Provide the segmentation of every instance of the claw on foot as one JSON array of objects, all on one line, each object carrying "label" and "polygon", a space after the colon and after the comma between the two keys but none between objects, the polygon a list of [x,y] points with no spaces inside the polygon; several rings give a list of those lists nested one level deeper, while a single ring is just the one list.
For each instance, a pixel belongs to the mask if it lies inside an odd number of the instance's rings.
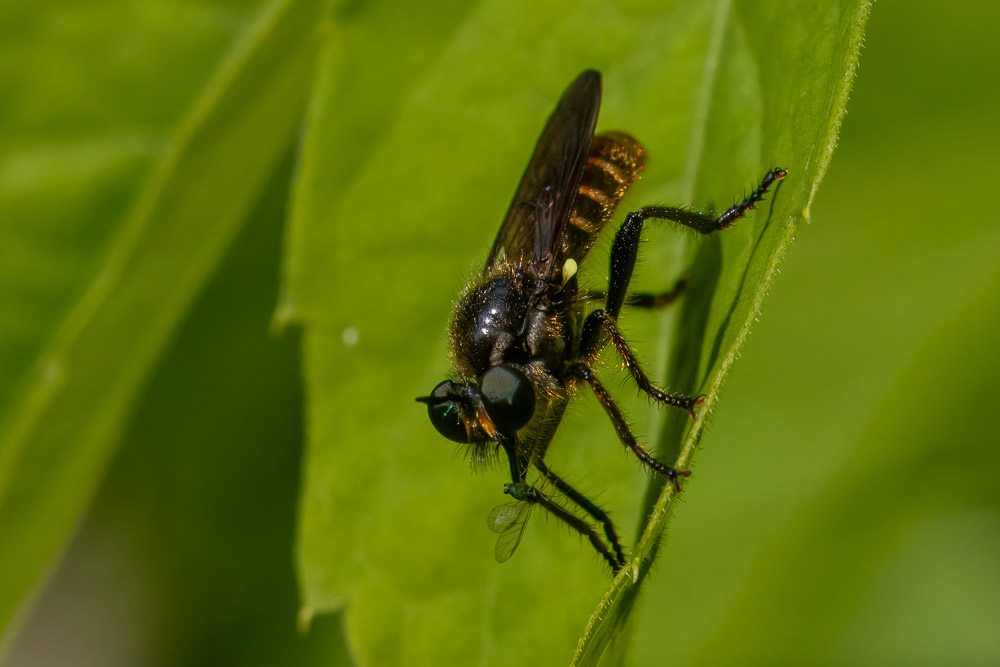
[{"label": "claw on foot", "polygon": [[690,470],[676,471],[678,470],[671,469],[674,473],[669,475],[670,482],[673,486],[676,493],[681,493],[682,488],[678,480],[679,477],[690,477],[692,473]]},{"label": "claw on foot", "polygon": [[699,395],[694,401],[691,408],[689,410],[689,416],[693,419],[697,419],[698,415],[694,408],[705,403],[707,399],[707,395]]}]

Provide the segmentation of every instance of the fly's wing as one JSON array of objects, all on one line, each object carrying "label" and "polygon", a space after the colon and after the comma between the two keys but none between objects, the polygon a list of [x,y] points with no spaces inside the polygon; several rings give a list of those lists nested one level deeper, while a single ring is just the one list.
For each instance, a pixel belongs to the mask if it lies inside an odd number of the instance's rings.
[{"label": "fly's wing", "polygon": [[521,541],[533,504],[524,501],[503,504],[496,507],[490,512],[487,523],[488,527],[494,532],[499,534],[495,548],[495,556],[497,561],[502,563],[510,559]]},{"label": "fly's wing", "polygon": [[529,268],[538,276],[547,279],[558,264],[557,254],[562,233],[573,204],[587,160],[594,134],[601,98],[601,80],[599,72],[586,70],[567,88],[542,133],[488,257],[484,273],[488,273],[503,254],[512,263]]}]

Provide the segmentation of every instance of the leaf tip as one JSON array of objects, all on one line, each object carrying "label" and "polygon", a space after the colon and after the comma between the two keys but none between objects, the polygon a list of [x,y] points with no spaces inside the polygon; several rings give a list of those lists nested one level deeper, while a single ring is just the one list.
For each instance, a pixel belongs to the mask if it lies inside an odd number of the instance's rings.
[{"label": "leaf tip", "polygon": [[283,334],[289,324],[298,320],[300,316],[299,312],[291,296],[286,294],[282,298],[275,309],[270,322],[270,330],[271,334],[277,336]]},{"label": "leaf tip", "polygon": [[299,610],[297,616],[297,626],[299,634],[303,636],[309,634],[312,622],[315,616],[315,609],[309,605],[304,605]]}]

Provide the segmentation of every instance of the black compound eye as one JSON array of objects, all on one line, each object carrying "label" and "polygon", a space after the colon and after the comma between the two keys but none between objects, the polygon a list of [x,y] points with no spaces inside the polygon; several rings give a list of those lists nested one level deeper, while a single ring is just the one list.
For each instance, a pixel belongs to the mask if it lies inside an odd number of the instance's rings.
[{"label": "black compound eye", "polygon": [[[454,401],[446,401],[439,403],[428,403],[428,415],[433,425],[439,433],[450,440],[460,443],[469,443],[469,436],[464,421],[461,416],[458,403]],[[453,382],[445,381],[437,385],[431,394],[431,398],[440,398],[450,395]]]},{"label": "black compound eye", "polygon": [[483,375],[480,385],[480,395],[486,411],[496,427],[503,433],[512,434],[527,424],[533,416],[535,405],[534,387],[522,371],[510,365],[493,366]]}]

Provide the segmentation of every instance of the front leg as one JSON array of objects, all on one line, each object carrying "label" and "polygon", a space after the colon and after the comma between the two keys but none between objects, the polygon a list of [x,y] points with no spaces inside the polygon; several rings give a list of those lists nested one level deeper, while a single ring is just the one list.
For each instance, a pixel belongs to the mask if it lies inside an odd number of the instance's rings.
[{"label": "front leg", "polygon": [[510,495],[517,500],[538,505],[581,535],[587,538],[599,555],[605,559],[614,574],[625,564],[620,552],[620,546],[617,553],[611,551],[592,526],[532,486],[523,483],[505,485],[505,493]]},{"label": "front leg", "polygon": [[540,460],[536,460],[534,465],[544,479],[553,484],[555,488],[586,512],[590,516],[602,525],[608,543],[613,550],[618,563],[625,564],[625,558],[621,547],[616,528],[607,513],[553,472]]}]

